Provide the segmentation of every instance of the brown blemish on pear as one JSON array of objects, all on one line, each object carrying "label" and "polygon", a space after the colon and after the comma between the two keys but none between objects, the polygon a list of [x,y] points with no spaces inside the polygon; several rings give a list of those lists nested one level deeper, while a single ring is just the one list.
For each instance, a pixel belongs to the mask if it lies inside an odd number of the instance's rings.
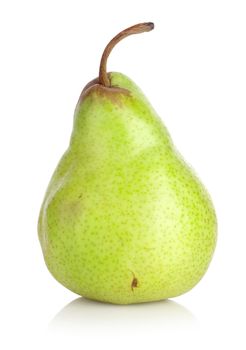
[{"label": "brown blemish on pear", "polygon": [[60,203],[59,208],[60,215],[58,216],[62,219],[60,220],[66,220],[66,218],[71,217],[78,217],[80,216],[82,211],[83,211],[83,204],[81,200],[82,199],[73,199],[75,200],[65,201]]},{"label": "brown blemish on pear", "polygon": [[133,291],[135,290],[133,289],[138,287],[138,281],[136,277],[134,277],[132,281],[131,286],[132,291]]},{"label": "brown blemish on pear", "polygon": [[80,95],[78,103],[80,103],[85,100],[86,97],[92,96],[95,98],[99,97],[102,98],[108,99],[114,104],[119,107],[123,107],[123,102],[126,97],[130,97],[131,95],[129,90],[115,86],[113,86],[107,87],[98,83],[98,77],[87,84]]}]

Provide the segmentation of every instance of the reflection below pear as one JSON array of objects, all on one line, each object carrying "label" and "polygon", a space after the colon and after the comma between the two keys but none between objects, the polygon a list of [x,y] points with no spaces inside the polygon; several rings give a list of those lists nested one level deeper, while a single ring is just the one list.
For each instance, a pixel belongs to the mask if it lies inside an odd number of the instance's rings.
[{"label": "reflection below pear", "polygon": [[77,298],[64,307],[53,319],[49,325],[49,330],[57,332],[75,333],[79,332],[81,336],[85,331],[86,334],[101,331],[105,332],[107,329],[116,331],[124,329],[128,331],[134,332],[153,329],[157,330],[161,328],[162,331],[173,329],[174,330],[192,328],[197,325],[197,321],[190,311],[181,305],[171,300],[167,300],[153,303],[138,304],[127,306],[108,304],[91,301],[84,298]]}]

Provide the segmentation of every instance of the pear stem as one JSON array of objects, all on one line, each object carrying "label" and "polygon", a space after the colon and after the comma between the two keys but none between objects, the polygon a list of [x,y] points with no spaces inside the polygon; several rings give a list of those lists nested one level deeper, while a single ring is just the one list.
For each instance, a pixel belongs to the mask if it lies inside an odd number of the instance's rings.
[{"label": "pear stem", "polygon": [[137,34],[150,31],[155,28],[154,27],[154,23],[150,22],[145,22],[147,23],[140,23],[130,27],[122,31],[113,38],[108,44],[104,50],[101,59],[99,73],[99,84],[103,85],[106,87],[110,87],[110,81],[107,74],[107,60],[109,55],[116,44],[123,39],[128,36],[135,34]]}]

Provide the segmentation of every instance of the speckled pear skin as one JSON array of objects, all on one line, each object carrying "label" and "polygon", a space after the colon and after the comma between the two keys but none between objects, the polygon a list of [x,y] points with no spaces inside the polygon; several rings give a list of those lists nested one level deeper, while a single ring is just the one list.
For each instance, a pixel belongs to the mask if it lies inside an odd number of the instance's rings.
[{"label": "speckled pear skin", "polygon": [[210,197],[201,183],[174,147],[167,130],[147,100],[139,89],[129,78],[119,73],[110,73],[112,87],[108,88],[94,83],[83,92],[75,110],[73,131],[68,149],[60,161],[49,184],[40,213],[38,231],[45,261],[49,270],[58,281],[72,291],[87,298],[118,304],[127,304],[154,301],[174,297],[186,292],[196,285],[207,269],[213,254],[216,242],[216,216]]}]

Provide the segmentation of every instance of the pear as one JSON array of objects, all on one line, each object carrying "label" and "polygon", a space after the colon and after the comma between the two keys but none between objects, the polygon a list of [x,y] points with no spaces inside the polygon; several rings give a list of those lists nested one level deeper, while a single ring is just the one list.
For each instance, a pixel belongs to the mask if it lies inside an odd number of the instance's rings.
[{"label": "pear", "polygon": [[174,297],[186,292],[196,285],[206,271],[210,262],[215,248],[217,227],[215,212],[210,198],[204,187],[191,169],[184,161],[174,146],[166,128],[140,89],[125,75],[118,73],[107,73],[106,66],[108,56],[116,43],[127,36],[152,30],[154,23],[142,23],[124,30],[112,39],[106,47],[101,60],[99,78],[92,81],[83,89],[75,110],[73,129],[69,147],[61,159],[51,179],[41,208],[38,227],[39,237],[46,265],[53,276],[63,285],[72,291],[86,298],[118,304],[127,304],[154,301]]}]

